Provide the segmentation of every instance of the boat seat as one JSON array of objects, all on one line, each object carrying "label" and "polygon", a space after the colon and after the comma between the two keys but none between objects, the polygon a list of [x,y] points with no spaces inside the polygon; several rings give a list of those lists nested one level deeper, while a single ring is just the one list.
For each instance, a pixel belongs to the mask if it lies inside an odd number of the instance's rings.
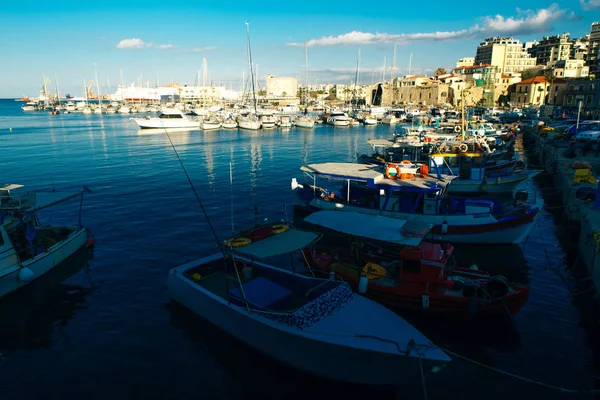
[{"label": "boat seat", "polygon": [[[267,309],[274,304],[293,293],[290,289],[284,287],[270,280],[263,277],[259,277],[242,285],[247,302],[260,309]],[[243,297],[238,286],[229,291],[229,295],[243,302]]]}]

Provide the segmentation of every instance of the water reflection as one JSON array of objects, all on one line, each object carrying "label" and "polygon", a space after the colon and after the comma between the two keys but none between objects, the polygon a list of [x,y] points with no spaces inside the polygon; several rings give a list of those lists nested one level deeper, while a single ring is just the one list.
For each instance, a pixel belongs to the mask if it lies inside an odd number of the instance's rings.
[{"label": "water reflection", "polygon": [[73,318],[84,302],[87,295],[91,292],[92,288],[79,285],[73,285],[60,283],[80,270],[93,257],[93,250],[89,248],[83,248],[53,269],[48,273],[0,301],[0,348],[4,353],[8,350],[43,348],[50,347],[53,342],[55,330],[63,327]]}]

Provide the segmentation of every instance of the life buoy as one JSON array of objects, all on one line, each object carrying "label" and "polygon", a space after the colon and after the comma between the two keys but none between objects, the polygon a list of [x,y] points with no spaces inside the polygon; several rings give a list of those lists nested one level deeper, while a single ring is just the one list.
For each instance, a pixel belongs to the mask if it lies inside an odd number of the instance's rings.
[{"label": "life buoy", "polygon": [[290,229],[289,225],[285,224],[277,224],[272,226],[273,230],[273,233],[277,234],[285,232],[289,230]]},{"label": "life buoy", "polygon": [[424,164],[422,165],[421,165],[419,169],[421,179],[422,178],[427,177],[429,173],[429,169],[428,165]]},{"label": "life buoy", "polygon": [[468,151],[468,145],[464,143],[461,143],[458,147],[459,151],[462,153],[464,153]]},{"label": "life buoy", "polygon": [[251,239],[243,237],[240,237],[236,238],[231,238],[226,241],[225,244],[230,247],[234,247],[234,248],[248,245],[253,242],[252,241]]},{"label": "life buoy", "polygon": [[454,131],[455,133],[459,133],[463,130],[462,129],[461,127],[457,125],[457,126],[454,127]]},{"label": "life buoy", "polygon": [[386,178],[390,179],[391,180],[396,180],[400,172],[398,167],[397,164],[395,164],[391,163],[386,166],[385,173]]},{"label": "life buoy", "polygon": [[425,137],[424,139],[423,137],[423,142],[427,142],[427,143],[435,141],[434,140],[434,139],[429,137]]},{"label": "life buoy", "polygon": [[411,164],[413,163],[408,160],[403,160],[399,163],[406,165],[413,165]]}]

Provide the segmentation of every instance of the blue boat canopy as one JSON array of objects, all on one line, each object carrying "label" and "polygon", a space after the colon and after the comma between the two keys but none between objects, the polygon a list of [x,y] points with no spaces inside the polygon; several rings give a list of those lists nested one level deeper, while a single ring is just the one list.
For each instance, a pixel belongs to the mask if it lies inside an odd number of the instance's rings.
[{"label": "blue boat canopy", "polygon": [[404,220],[376,215],[365,214],[353,212],[346,212],[325,210],[313,213],[305,218],[304,221],[312,224],[330,229],[347,234],[401,245],[418,246],[432,228],[431,224],[421,222]]}]

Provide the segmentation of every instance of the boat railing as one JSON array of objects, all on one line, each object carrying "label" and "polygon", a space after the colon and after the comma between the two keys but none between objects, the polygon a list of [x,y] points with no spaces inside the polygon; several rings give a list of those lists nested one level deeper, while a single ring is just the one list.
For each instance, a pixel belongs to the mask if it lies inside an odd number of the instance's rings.
[{"label": "boat railing", "polygon": [[36,192],[26,192],[26,193],[14,195],[0,195],[0,209],[9,209],[14,210],[26,208],[36,204]]},{"label": "boat railing", "polygon": [[308,290],[305,294],[305,299],[308,303],[309,299],[309,295],[311,294],[318,289],[322,288],[331,283],[337,281],[341,284],[345,281],[339,276],[332,272],[329,275],[329,279],[322,282],[320,284],[313,287]]}]

